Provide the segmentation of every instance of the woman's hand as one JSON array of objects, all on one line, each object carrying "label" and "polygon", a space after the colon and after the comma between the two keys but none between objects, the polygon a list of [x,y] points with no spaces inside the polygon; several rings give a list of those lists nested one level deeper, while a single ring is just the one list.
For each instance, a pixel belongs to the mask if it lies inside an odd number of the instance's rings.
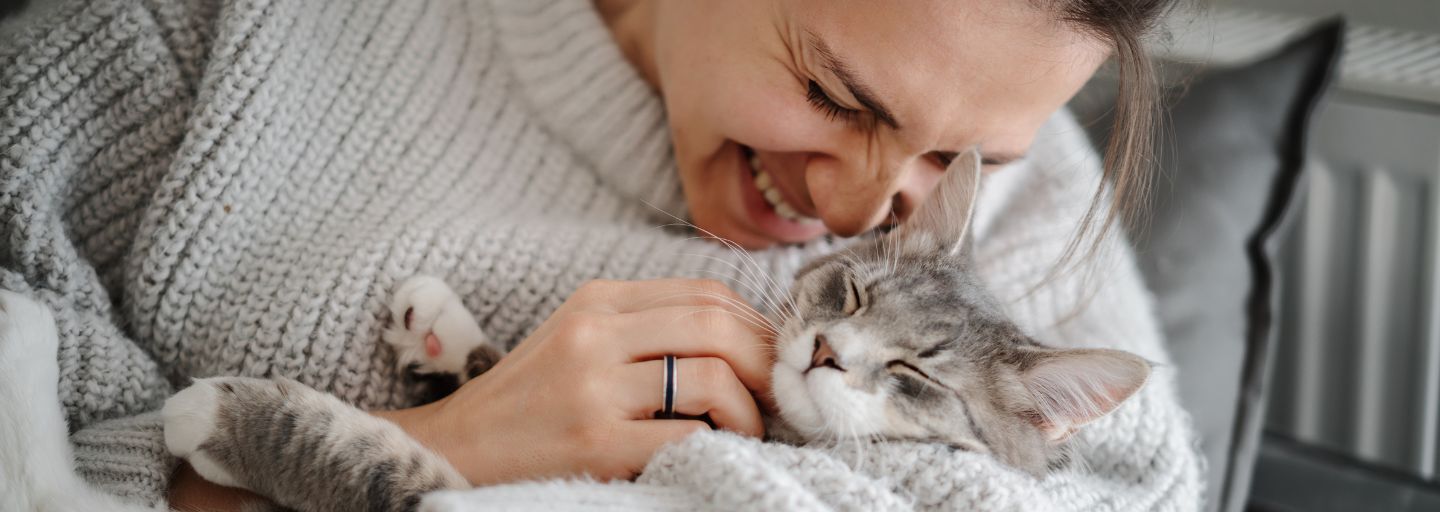
[{"label": "woman's hand", "polygon": [[638,473],[660,447],[709,426],[699,420],[653,420],[662,403],[664,374],[662,357],[677,356],[676,412],[687,415],[707,414],[720,428],[755,437],[764,432],[755,396],[769,401],[770,348],[765,319],[721,283],[705,280],[656,280],[652,281],[595,281],[584,284],[546,321],[494,367],[441,401],[414,409],[376,413],[399,424],[413,436],[448,459],[473,485],[584,474],[601,479],[629,478]]}]

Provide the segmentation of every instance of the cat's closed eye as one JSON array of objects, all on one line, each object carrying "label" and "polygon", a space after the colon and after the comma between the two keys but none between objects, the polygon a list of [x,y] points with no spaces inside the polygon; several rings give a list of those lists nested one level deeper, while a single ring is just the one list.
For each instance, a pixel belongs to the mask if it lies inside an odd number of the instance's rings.
[{"label": "cat's closed eye", "polygon": [[904,360],[892,360],[886,364],[886,369],[891,373],[897,375],[906,375],[925,380],[931,383],[939,384],[926,373],[914,365]]}]

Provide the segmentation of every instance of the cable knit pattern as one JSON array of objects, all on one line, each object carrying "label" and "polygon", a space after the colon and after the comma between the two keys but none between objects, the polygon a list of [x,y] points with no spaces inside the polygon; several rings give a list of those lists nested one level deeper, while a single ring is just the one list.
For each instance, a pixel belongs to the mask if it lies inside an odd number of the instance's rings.
[{"label": "cable knit pattern", "polygon": [[[89,0],[74,0],[0,48],[0,287],[31,294],[55,310],[60,330],[61,394],[81,475],[107,491],[159,505],[175,463],[166,454],[155,408],[188,378],[215,375],[288,376],[366,409],[413,406],[419,386],[396,373],[393,352],[379,340],[390,290],[416,272],[444,276],[491,336],[513,346],[584,281],[592,278],[718,277],[746,291],[732,265],[740,256],[662,224],[684,211],[661,102],[625,61],[585,0]],[[1168,376],[1161,372],[1138,398],[1084,432],[1082,450],[1093,471],[1070,470],[1039,481],[980,456],[903,443],[876,445],[861,453],[760,443],[721,433],[700,434],[660,452],[638,483],[542,482],[436,495],[426,505],[435,510],[575,506],[622,509],[968,509],[1189,510],[1199,499],[1197,460]],[[988,179],[976,230],[984,272],[1021,323],[1050,344],[1122,346],[1162,362],[1166,360],[1143,287],[1123,243],[1110,240],[1103,286],[1090,295],[1076,278],[1062,278],[1029,293],[1063,247],[1096,180],[1094,155],[1069,116],[1059,115],[1027,161]],[[753,254],[759,266],[783,280],[809,258],[835,247],[823,242]]]}]

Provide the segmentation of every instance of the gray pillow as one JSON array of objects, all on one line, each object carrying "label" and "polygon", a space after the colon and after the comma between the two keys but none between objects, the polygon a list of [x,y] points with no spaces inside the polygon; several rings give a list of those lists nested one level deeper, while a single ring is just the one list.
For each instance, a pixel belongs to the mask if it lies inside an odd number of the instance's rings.
[{"label": "gray pillow", "polygon": [[[1152,208],[1143,227],[1128,226],[1146,282],[1156,297],[1158,314],[1178,370],[1181,400],[1193,415],[1209,465],[1206,477],[1208,510],[1243,510],[1260,434],[1266,376],[1273,343],[1272,321],[1277,287],[1273,253],[1301,179],[1310,118],[1333,74],[1343,35],[1343,22],[1337,19],[1323,22],[1269,56],[1234,68],[1204,70],[1187,85],[1166,90],[1168,134],[1157,147],[1159,168],[1151,190]],[[1087,125],[1093,141],[1102,149],[1108,134],[1108,109],[1097,112],[1094,94],[1078,96],[1072,107]]]}]

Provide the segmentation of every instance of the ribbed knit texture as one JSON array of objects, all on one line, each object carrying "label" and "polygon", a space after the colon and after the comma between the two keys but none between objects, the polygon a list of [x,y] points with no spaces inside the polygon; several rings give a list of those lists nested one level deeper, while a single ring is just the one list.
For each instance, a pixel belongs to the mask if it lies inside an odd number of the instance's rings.
[{"label": "ribbed knit texture", "polygon": [[[649,205],[684,214],[662,105],[620,54],[588,2],[581,0],[406,1],[354,0],[94,0],[72,2],[0,50],[0,286],[33,295],[55,310],[61,334],[61,393],[81,474],[107,491],[160,504],[175,463],[165,452],[155,408],[191,376],[288,376],[366,409],[412,406],[419,390],[394,370],[394,354],[379,340],[391,289],[410,274],[435,273],[452,285],[491,336],[513,346],[588,278],[719,277],[738,285],[732,254],[715,244],[694,240]],[[723,434],[701,434],[661,452],[636,484],[553,483],[504,486],[435,497],[434,507],[606,505],[629,508],[901,508],[913,504],[948,508],[1192,509],[1199,498],[1197,461],[1168,376],[1160,373],[1137,399],[1083,434],[1092,473],[1071,472],[1036,481],[981,456],[910,444],[876,445],[858,462],[840,452],[759,443]],[[1094,184],[1097,163],[1071,119],[1061,114],[1029,160],[987,180],[978,227],[981,266],[1022,325],[1053,344],[1124,346],[1160,362],[1165,358],[1148,300],[1124,246],[1113,240],[1104,285],[1073,321],[1058,323],[1088,297],[1071,278],[1027,294],[1063,247]],[[821,243],[754,254],[761,266],[784,281],[805,259],[833,248]]]}]

